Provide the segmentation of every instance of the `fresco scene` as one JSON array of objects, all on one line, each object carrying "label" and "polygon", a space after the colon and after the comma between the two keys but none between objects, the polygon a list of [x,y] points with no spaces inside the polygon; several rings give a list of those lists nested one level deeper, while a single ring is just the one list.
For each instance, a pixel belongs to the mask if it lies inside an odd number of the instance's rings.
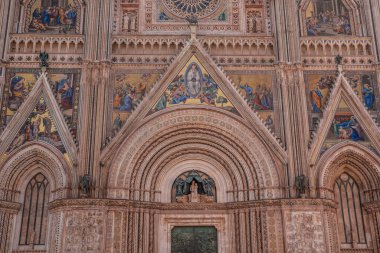
[{"label": "fresco scene", "polygon": [[352,113],[346,103],[342,100],[339,105],[335,115],[332,123],[331,128],[323,145],[321,152],[323,152],[334,145],[342,141],[347,141],[347,140],[361,143],[362,144],[367,146],[371,145],[356,117]]},{"label": "fresco scene", "polygon": [[143,74],[117,74],[116,77],[113,94],[113,112],[112,116],[113,128],[113,133],[115,134],[119,131],[126,120],[131,114],[133,109],[137,106],[138,102],[144,97],[146,93],[157,80],[159,77],[158,73],[147,73]]},{"label": "fresco scene", "polygon": [[29,26],[29,32],[42,32],[65,33],[75,33],[76,29],[77,20],[78,12],[77,4],[72,0],[36,0],[32,6],[31,11],[31,20]]},{"label": "fresco scene", "polygon": [[270,75],[234,75],[230,75],[230,76],[234,84],[238,86],[248,103],[250,107],[257,111],[266,124],[270,129],[274,130],[274,109],[273,82],[273,77]]},{"label": "fresco scene", "polygon": [[[73,133],[76,134],[77,119],[79,96],[79,89],[80,75],[73,73],[66,73],[62,74],[58,73],[53,73],[48,76],[48,80],[57,101],[61,106],[63,114],[66,118]],[[3,98],[2,125],[7,125],[13,117],[19,108],[23,103],[37,82],[38,76],[36,73],[19,72],[11,72],[8,80],[8,84],[5,88]]]},{"label": "fresco scene", "polygon": [[74,74],[55,74],[50,77],[49,80],[51,87],[53,87],[56,95],[57,101],[62,107],[64,116],[71,118],[73,116],[74,104],[74,97],[75,89],[79,89],[79,86],[74,85],[75,77],[74,79]]},{"label": "fresco scene", "polygon": [[310,75],[305,75],[305,82],[306,82],[309,104],[310,111],[313,113],[322,113],[324,107],[329,97],[330,92],[334,85],[336,81],[336,77],[332,75],[323,75],[314,74]]},{"label": "fresco scene", "polygon": [[375,98],[376,96],[376,83],[375,78],[373,74],[365,74],[351,73],[347,73],[346,76],[349,82],[351,87],[367,109],[371,111],[377,111]]},{"label": "fresco scene", "polygon": [[166,108],[181,105],[208,105],[224,109],[237,114],[236,110],[219,87],[219,84],[215,82],[194,55],[187,65],[169,85],[163,96],[160,99],[152,110],[154,112],[162,110]]},{"label": "fresco scene", "polygon": [[45,100],[41,97],[39,101],[34,109],[31,113],[26,121],[21,128],[17,136],[9,147],[8,152],[10,152],[19,147],[25,143],[33,141],[42,141],[51,145],[55,147],[63,153],[65,154],[66,152],[54,122],[47,107]]},{"label": "fresco scene", "polygon": [[38,78],[37,74],[33,73],[12,73],[9,81],[9,85],[5,87],[4,92],[3,114],[4,124],[8,124],[18,109],[23,103],[30,92],[34,86]]},{"label": "fresco scene", "polygon": [[306,27],[308,36],[323,36],[346,35],[352,35],[352,30],[349,12],[344,3],[343,0],[314,0],[309,2],[306,11]]}]

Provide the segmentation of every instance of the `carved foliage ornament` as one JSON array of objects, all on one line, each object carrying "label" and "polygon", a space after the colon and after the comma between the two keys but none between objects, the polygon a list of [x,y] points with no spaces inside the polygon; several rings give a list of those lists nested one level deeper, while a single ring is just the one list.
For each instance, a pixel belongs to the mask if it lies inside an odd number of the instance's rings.
[{"label": "carved foliage ornament", "polygon": [[162,0],[163,6],[172,14],[180,18],[188,17],[193,14],[199,18],[204,18],[216,12],[222,5],[224,1],[220,0]]}]

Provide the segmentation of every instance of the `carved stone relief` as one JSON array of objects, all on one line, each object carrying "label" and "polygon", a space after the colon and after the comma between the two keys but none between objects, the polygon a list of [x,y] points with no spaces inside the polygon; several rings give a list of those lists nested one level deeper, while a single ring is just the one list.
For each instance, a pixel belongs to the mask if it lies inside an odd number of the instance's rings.
[{"label": "carved stone relief", "polygon": [[322,253],[326,252],[325,245],[324,232],[322,214],[318,212],[292,212],[285,215],[286,223],[285,227],[286,231],[287,251],[288,253],[303,252]]},{"label": "carved stone relief", "polygon": [[85,212],[78,212],[80,211],[67,214],[65,221],[64,234],[65,234],[64,241],[64,252],[70,252],[74,253],[81,252],[90,252],[94,253],[98,252],[102,252],[103,239],[104,231],[104,216],[102,212],[89,211]]}]

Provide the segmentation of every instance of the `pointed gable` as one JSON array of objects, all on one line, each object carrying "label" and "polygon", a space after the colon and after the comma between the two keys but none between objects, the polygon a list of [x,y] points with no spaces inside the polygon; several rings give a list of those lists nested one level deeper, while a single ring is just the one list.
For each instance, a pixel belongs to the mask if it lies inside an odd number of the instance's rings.
[{"label": "pointed gable", "polygon": [[[181,79],[185,83],[185,77],[192,67],[192,63],[196,63],[195,67],[207,81],[206,85],[198,87],[186,87],[186,84],[181,87],[186,95],[186,103],[190,103],[193,105],[202,105],[229,110],[241,116],[260,139],[265,140],[268,145],[282,161],[286,161],[286,152],[279,141],[267,126],[256,111],[250,107],[238,88],[232,82],[227,76],[226,72],[219,67],[214,61],[196,38],[192,38],[178,55],[171,63],[166,71],[134,110],[125,123],[103,151],[101,159],[108,159],[123,141],[139,126],[139,122],[143,118],[149,117],[153,113],[157,111],[163,111],[168,107],[177,107],[181,106],[168,103],[171,94],[173,89],[170,87],[175,81]],[[207,93],[207,85],[213,84],[213,91],[207,94],[212,94],[209,98],[202,93]],[[190,78],[190,84],[197,84],[197,78],[195,73],[195,77]],[[196,88],[191,91],[190,88]],[[210,98],[210,101],[204,101]]]},{"label": "pointed gable", "polygon": [[330,129],[327,134],[326,139],[322,147],[321,151],[322,153],[336,144],[345,141],[351,141],[360,143],[367,146],[371,144],[363,129],[358,121],[344,100],[341,100],[337,109],[334,116]]},{"label": "pointed gable", "polygon": [[[72,69],[63,71],[58,69],[52,69],[46,77],[51,90],[69,127],[75,139],[78,125],[78,116],[80,84],[80,70],[76,69]],[[23,103],[24,103],[36,84],[39,76],[38,69],[11,69],[7,71],[7,80],[5,84],[2,105],[3,110],[0,116],[0,127],[4,128],[8,125]]]},{"label": "pointed gable", "polygon": [[377,126],[373,120],[370,113],[363,104],[363,102],[353,89],[352,84],[341,72],[335,86],[328,101],[324,115],[320,122],[318,129],[311,145],[310,156],[311,164],[315,164],[319,156],[329,148],[342,141],[351,141],[372,147],[379,152],[380,148],[380,133]]},{"label": "pointed gable", "polygon": [[196,56],[192,56],[185,66],[171,82],[167,86],[167,88],[158,101],[151,110],[150,114],[170,107],[182,105],[206,105],[220,108],[238,114],[236,109],[229,100],[220,88],[220,86],[207,71]]},{"label": "pointed gable", "polygon": [[0,136],[0,153],[8,153],[17,148],[30,141],[42,141],[51,144],[57,148],[71,160],[71,162],[76,163],[77,159],[77,148],[66,122],[60,107],[48,82],[46,74],[44,72],[39,78],[31,91],[16,113]]},{"label": "pointed gable", "polygon": [[67,153],[63,144],[55,122],[51,115],[46,103],[45,98],[42,96],[35,106],[33,111],[29,115],[11,144],[6,152],[11,152],[27,142],[36,141],[42,141],[51,145],[60,150],[63,154]]}]

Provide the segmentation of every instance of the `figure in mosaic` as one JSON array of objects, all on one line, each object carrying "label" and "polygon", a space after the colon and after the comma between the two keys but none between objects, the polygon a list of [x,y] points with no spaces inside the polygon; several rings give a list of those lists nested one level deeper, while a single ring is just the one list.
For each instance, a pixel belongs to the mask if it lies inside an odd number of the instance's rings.
[{"label": "figure in mosaic", "polygon": [[78,12],[75,1],[71,0],[67,0],[63,2],[51,0],[52,1],[41,1],[34,5],[33,5],[31,21],[29,25],[29,32],[44,32],[48,31],[51,32],[66,33],[70,32],[75,31],[77,20]]},{"label": "figure in mosaic", "polygon": [[314,1],[310,1],[310,2],[306,10],[306,27],[308,36],[321,36],[344,35],[351,35],[352,31],[350,17],[348,10],[345,4],[342,0],[333,1],[319,0]]}]

